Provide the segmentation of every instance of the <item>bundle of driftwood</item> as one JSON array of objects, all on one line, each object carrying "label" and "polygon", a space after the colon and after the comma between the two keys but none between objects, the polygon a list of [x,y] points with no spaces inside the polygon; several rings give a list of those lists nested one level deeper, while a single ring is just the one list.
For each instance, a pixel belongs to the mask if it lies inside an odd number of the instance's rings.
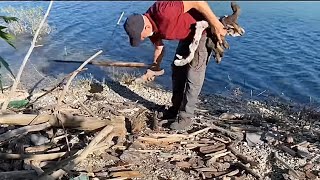
[{"label": "bundle of driftwood", "polygon": [[[227,31],[227,35],[232,37],[243,36],[245,32],[245,30],[238,24],[238,20],[240,13],[240,6],[235,3],[236,2],[231,2],[231,6],[233,13],[232,15],[224,16],[219,19],[220,21],[224,26]],[[193,60],[195,53],[204,30],[205,30],[209,27],[209,23],[206,21],[200,21],[196,23],[195,28],[195,34],[193,38],[193,40],[189,46],[189,50],[190,52],[188,56],[186,57],[180,56],[182,55],[177,55],[177,59],[173,62],[177,66],[183,66],[189,63]],[[225,49],[229,49],[230,47],[225,38],[225,36],[222,40],[222,43],[218,42],[218,38],[210,33],[207,43],[207,47],[211,49],[215,59],[217,63],[220,63],[224,55]]]}]

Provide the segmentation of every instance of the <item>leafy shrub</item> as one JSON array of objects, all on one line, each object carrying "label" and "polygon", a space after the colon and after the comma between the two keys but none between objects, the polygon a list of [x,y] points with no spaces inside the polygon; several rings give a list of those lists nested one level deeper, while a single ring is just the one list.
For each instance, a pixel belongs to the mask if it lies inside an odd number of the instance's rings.
[{"label": "leafy shrub", "polygon": [[[35,35],[36,31],[38,28],[44,15],[43,8],[41,7],[22,7],[16,8],[11,6],[0,8],[0,12],[6,15],[7,16],[12,16],[18,18],[18,21],[14,21],[9,23],[7,26],[7,31],[15,35],[29,33],[33,36]],[[47,21],[46,21],[41,29],[39,36],[42,37],[40,36],[46,35],[51,33],[52,29],[48,23]]]}]

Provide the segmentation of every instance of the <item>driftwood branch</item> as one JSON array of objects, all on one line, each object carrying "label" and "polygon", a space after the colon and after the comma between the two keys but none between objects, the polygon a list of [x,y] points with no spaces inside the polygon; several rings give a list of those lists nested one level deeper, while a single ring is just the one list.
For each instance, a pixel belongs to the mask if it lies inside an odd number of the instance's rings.
[{"label": "driftwood branch", "polygon": [[59,152],[59,153],[41,154],[37,154],[33,155],[31,154],[18,154],[4,153],[0,153],[0,159],[4,159],[17,160],[17,159],[24,160],[22,159],[29,160],[34,160],[42,162],[40,161],[53,160],[62,157],[67,153],[63,152]]},{"label": "driftwood branch", "polygon": [[[72,159],[66,165],[58,166],[55,169],[45,173],[44,174],[41,178],[42,179],[57,179],[64,175],[65,174],[65,170],[68,171],[74,168],[78,163],[84,159],[94,150],[96,145],[100,142],[108,135],[113,131],[113,126],[108,126],[101,130],[100,132],[89,144],[82,152],[82,150],[78,151],[77,156],[78,157],[73,157],[69,158]],[[54,170],[59,169],[56,171]]]},{"label": "driftwood branch", "polygon": [[0,144],[9,140],[14,137],[27,134],[27,133],[36,131],[40,131],[46,129],[51,126],[51,124],[47,122],[45,123],[36,125],[32,125],[26,126],[16,129],[7,132],[0,135]]},{"label": "driftwood branch", "polygon": [[78,101],[81,106],[82,107],[83,107],[85,111],[93,117],[97,117],[89,108],[85,106],[75,94],[72,94],[73,97]]},{"label": "driftwood branch", "polygon": [[43,152],[51,148],[52,148],[52,144],[44,144],[46,145],[41,145],[30,147],[25,148],[25,150],[23,150],[27,153],[30,153]]},{"label": "driftwood branch", "polygon": [[76,69],[68,80],[65,86],[64,87],[64,88],[58,99],[58,101],[55,109],[57,110],[60,105],[66,94],[66,92],[67,92],[72,80],[73,80],[80,70],[84,68],[84,66],[88,64],[90,61],[103,52],[102,50],[99,51],[84,62],[79,66],[77,70]]},{"label": "driftwood branch", "polygon": [[296,178],[299,178],[299,174],[292,168],[284,161],[279,157],[278,152],[274,152],[273,155],[276,160],[277,160],[287,168],[292,172],[295,177],[296,175]]},{"label": "driftwood branch", "polygon": [[243,135],[242,133],[238,133],[232,132],[226,129],[219,127],[215,125],[211,125],[210,127],[212,127],[210,128],[220,132],[221,133],[226,135],[235,140],[241,140],[243,139]]},{"label": "driftwood branch", "polygon": [[35,47],[35,46],[37,39],[38,35],[39,37],[40,31],[41,29],[48,16],[53,3],[51,0],[48,8],[34,36],[33,40],[29,49],[21,65],[17,75],[10,92],[8,95],[7,99],[5,101],[2,106],[2,111],[6,110],[9,103],[10,99],[13,95],[20,81],[21,76],[25,66],[32,52]]},{"label": "driftwood branch", "polygon": [[181,134],[173,134],[157,133],[153,133],[152,132],[151,137],[138,137],[137,140],[144,141],[145,141],[152,144],[165,144],[177,142],[181,141],[184,139],[188,139],[193,138],[197,135],[201,133],[205,132],[211,129],[211,127],[206,127],[208,128],[205,128],[187,135]]},{"label": "driftwood branch", "polygon": [[250,159],[252,158],[247,157],[240,153],[234,148],[233,143],[231,143],[228,147],[227,145],[227,149],[231,152],[241,161],[245,163],[249,163],[252,166],[257,166],[257,163],[254,161]]},{"label": "driftwood branch", "polygon": [[[113,61],[91,61],[87,64],[97,65],[97,66],[114,67],[124,67],[141,68],[146,68],[151,66],[153,64],[148,64],[136,62],[131,62]],[[57,60],[53,60],[54,62],[65,63],[83,63],[83,61],[75,61]]]},{"label": "driftwood branch", "polygon": [[98,118],[93,117],[75,116],[69,114],[65,114],[60,116],[61,117],[60,121],[57,120],[54,115],[42,114],[38,115],[30,114],[10,114],[8,115],[4,115],[0,116],[0,124],[13,125],[18,125],[25,126],[30,124],[31,123],[35,125],[35,124],[39,124],[43,123],[48,122],[54,127],[60,127],[64,124],[64,127],[69,128],[81,130],[87,130],[89,131],[98,129],[108,125],[117,124],[114,122],[122,123],[123,116],[118,116],[113,118],[116,119],[112,121],[108,120],[101,120]]},{"label": "driftwood branch", "polygon": [[[52,92],[57,88],[63,84],[65,80],[71,76],[73,74],[71,73],[67,75],[64,78],[56,84],[45,92],[40,95],[37,96],[33,101],[28,103],[27,107],[31,106],[33,104],[38,100],[48,94]],[[86,68],[84,68],[79,71],[80,72],[86,70]]]},{"label": "driftwood branch", "polygon": [[30,179],[37,179],[38,175],[37,177],[37,172],[34,170],[21,170],[17,171],[12,171],[4,172],[0,172],[0,175],[1,179],[8,180],[13,180]]},{"label": "driftwood branch", "polygon": [[249,173],[257,179],[260,180],[262,179],[262,177],[256,173],[250,168],[246,166],[242,163],[240,162],[236,162],[235,165]]}]

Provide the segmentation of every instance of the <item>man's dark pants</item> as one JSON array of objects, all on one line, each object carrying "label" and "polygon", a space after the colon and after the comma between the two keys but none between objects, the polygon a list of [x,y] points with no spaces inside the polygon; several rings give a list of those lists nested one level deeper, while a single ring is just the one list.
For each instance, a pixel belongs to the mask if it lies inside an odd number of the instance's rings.
[{"label": "man's dark pants", "polygon": [[[206,69],[209,59],[210,54],[211,56],[211,50],[207,48],[206,44],[207,40],[207,36],[203,34],[200,40],[199,45],[195,53],[194,58],[190,63],[183,66],[176,66],[172,62],[172,83],[173,91],[172,102],[173,106],[172,107],[174,112],[179,112],[180,118],[190,118],[194,116],[194,112],[198,98],[202,88],[205,76]],[[189,55],[189,46],[192,40],[184,40],[180,41],[176,50],[176,53],[185,57]]]}]

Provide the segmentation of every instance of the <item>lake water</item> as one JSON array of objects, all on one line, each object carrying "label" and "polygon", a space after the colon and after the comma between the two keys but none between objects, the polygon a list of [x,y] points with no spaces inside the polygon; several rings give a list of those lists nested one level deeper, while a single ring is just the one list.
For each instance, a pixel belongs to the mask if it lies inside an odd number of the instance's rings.
[{"label": "lake water", "polygon": [[[206,79],[202,93],[225,94],[231,94],[239,88],[243,96],[262,97],[267,95],[274,96],[299,103],[309,103],[320,104],[320,57],[319,53],[320,47],[320,2],[242,2],[238,2],[242,10],[239,22],[247,32],[244,37],[228,38],[231,49],[226,52],[221,64],[216,64],[213,58],[207,69]],[[110,1],[90,2],[64,2],[58,1],[54,3],[48,19],[49,23],[54,29],[52,33],[41,41],[42,46],[35,49],[30,59],[26,72],[39,78],[41,76],[35,72],[34,68],[38,69],[42,74],[49,76],[56,76],[71,72],[80,64],[61,64],[50,62],[50,60],[79,60],[83,61],[101,49],[103,52],[96,60],[103,60],[109,59],[118,61],[152,62],[153,48],[149,41],[144,42],[141,46],[136,48],[130,47],[128,40],[122,25],[126,17],[133,12],[143,13],[154,2],[148,1],[134,1],[114,2]],[[16,72],[30,45],[30,37],[18,39],[16,43],[17,49],[15,50],[1,42],[0,47],[0,55],[9,61],[10,65]],[[171,72],[170,65],[172,61],[177,43],[176,41],[165,41],[167,49],[163,62],[163,67],[166,71],[165,75],[156,80],[165,88],[171,89]],[[230,2],[209,2],[216,15],[220,16],[231,13]],[[43,6],[45,11],[49,2],[0,2],[0,7],[12,6],[16,7],[23,6]],[[89,66],[88,72],[93,74],[97,79],[101,79],[111,74],[104,68]],[[37,80],[27,76],[23,78],[32,82],[27,84],[36,84]],[[119,25],[115,25],[122,12],[126,12]],[[140,69],[125,70],[132,72],[144,72]],[[120,69],[115,67],[114,72]]]}]

